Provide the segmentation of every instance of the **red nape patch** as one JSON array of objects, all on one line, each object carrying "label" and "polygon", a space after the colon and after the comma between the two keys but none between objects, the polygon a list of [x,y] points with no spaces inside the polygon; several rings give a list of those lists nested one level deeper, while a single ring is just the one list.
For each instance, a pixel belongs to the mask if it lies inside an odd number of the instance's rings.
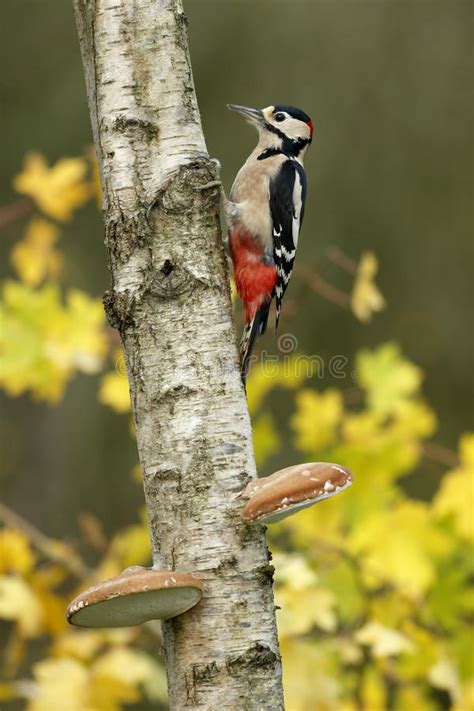
[{"label": "red nape patch", "polygon": [[313,123],[310,119],[307,123],[310,129],[310,135],[312,139],[314,131]]},{"label": "red nape patch", "polygon": [[231,232],[229,236],[229,243],[233,264],[236,287],[243,304],[246,321],[250,321],[259,307],[270,300],[277,281],[277,274],[275,266],[269,265],[262,261],[263,255],[263,248],[249,233],[238,229]]}]

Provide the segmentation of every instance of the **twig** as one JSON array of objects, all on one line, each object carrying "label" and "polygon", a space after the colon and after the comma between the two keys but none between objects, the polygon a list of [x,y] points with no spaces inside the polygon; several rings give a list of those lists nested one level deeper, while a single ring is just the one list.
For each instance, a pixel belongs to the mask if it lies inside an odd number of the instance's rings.
[{"label": "twig", "polygon": [[[25,519],[0,502],[0,520],[6,525],[22,532],[26,535],[30,542],[34,546],[49,559],[61,564],[77,577],[81,579],[88,578],[94,575],[94,571],[86,565],[82,559],[68,546],[58,541],[47,536]],[[161,642],[162,641],[161,624],[156,620],[151,620],[142,625],[150,634]]]},{"label": "twig", "polygon": [[422,445],[423,454],[426,458],[448,467],[452,468],[459,465],[459,459],[457,454],[453,450],[438,444],[431,442],[427,442]]},{"label": "twig", "polygon": [[357,262],[344,253],[339,247],[333,246],[326,249],[326,254],[329,260],[330,260],[339,266],[345,271],[351,274],[355,274],[357,270]]},{"label": "twig", "polygon": [[17,513],[8,508],[5,504],[0,503],[0,520],[6,525],[21,531],[26,535],[30,542],[35,547],[48,558],[63,565],[72,573],[79,578],[84,578],[90,576],[93,572],[69,546],[47,536]]},{"label": "twig", "polygon": [[1,227],[10,222],[15,220],[19,217],[32,211],[33,207],[33,201],[28,197],[20,199],[9,205],[0,207],[0,227]]},{"label": "twig", "polygon": [[311,290],[319,294],[331,302],[344,309],[348,309],[350,305],[350,298],[348,294],[333,286],[319,275],[308,267],[301,265],[297,265],[295,268],[295,273],[305,281]]},{"label": "twig", "polygon": [[363,398],[363,393],[359,387],[353,386],[355,387],[349,387],[343,390],[342,389],[342,394],[344,401],[346,405],[359,405]]}]

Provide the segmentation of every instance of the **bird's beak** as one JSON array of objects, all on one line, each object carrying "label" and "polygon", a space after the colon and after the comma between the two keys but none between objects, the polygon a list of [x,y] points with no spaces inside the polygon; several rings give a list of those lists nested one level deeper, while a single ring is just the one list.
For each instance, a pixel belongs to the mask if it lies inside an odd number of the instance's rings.
[{"label": "bird's beak", "polygon": [[259,125],[263,124],[265,119],[264,118],[262,110],[258,109],[250,108],[238,105],[231,104],[227,104],[227,108],[240,114],[249,121],[254,124]]}]

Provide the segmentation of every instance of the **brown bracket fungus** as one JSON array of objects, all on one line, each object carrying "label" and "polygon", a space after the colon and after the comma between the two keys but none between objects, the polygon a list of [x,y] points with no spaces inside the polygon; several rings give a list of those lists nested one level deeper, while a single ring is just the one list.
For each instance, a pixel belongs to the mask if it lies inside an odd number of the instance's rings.
[{"label": "brown bracket fungus", "polygon": [[68,622],[74,625],[86,627],[123,627],[139,625],[149,620],[158,619],[166,620],[181,614],[188,610],[198,603],[202,597],[203,591],[201,582],[192,575],[178,572],[162,571],[135,566],[126,569],[118,576],[104,581],[84,591],[73,600],[68,607],[66,614]]},{"label": "brown bracket fungus", "polygon": [[313,462],[293,466],[280,470],[271,475],[250,482],[240,495],[248,501],[243,511],[243,518],[248,523],[275,523],[299,511],[334,495],[345,489],[352,484],[352,473],[338,464],[319,462]]}]

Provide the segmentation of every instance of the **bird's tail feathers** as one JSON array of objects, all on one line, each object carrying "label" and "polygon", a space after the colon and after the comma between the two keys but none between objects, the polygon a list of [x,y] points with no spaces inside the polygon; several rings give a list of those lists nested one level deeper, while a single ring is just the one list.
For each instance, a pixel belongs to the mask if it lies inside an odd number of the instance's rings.
[{"label": "bird's tail feathers", "polygon": [[241,361],[241,374],[243,382],[245,383],[250,360],[256,340],[263,335],[266,329],[269,314],[270,302],[261,306],[255,313],[252,319],[246,323],[243,333],[240,345]]}]

